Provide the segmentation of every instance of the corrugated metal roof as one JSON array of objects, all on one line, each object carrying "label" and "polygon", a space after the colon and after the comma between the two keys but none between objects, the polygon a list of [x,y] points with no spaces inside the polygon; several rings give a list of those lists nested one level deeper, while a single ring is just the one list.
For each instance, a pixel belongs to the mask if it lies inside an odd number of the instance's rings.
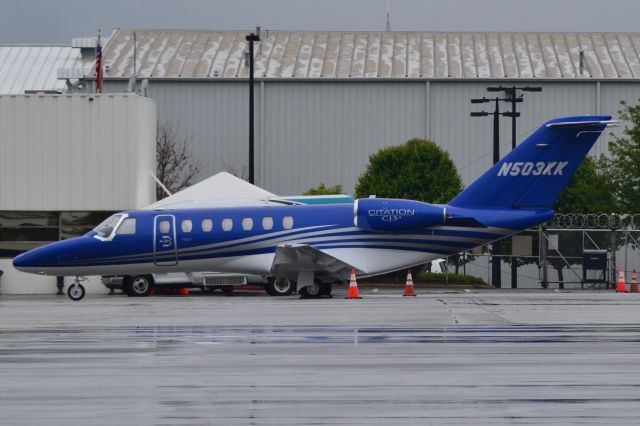
[{"label": "corrugated metal roof", "polygon": [[[256,76],[264,78],[486,78],[603,78],[607,79],[640,78],[640,33],[566,33],[372,32],[272,31],[263,31],[257,48],[255,66]],[[246,31],[140,30],[135,30],[137,41],[137,75],[142,78],[227,78],[246,77],[248,73],[243,57],[247,48]],[[133,72],[133,30],[117,30],[104,49],[106,77],[129,77]],[[580,74],[580,51],[584,52],[584,73]]]},{"label": "corrugated metal roof", "polygon": [[80,69],[89,72],[94,62],[94,58],[82,59],[81,54],[81,49],[67,46],[54,46],[0,45],[0,94],[22,94],[26,91],[63,91],[65,87],[65,80],[58,80],[58,69]]}]

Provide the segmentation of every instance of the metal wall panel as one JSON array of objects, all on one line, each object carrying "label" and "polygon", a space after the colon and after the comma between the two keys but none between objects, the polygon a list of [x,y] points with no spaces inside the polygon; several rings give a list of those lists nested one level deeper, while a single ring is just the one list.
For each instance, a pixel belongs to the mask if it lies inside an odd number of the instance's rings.
[{"label": "metal wall panel", "polygon": [[411,138],[425,136],[425,83],[380,83],[316,83],[270,82],[265,84],[264,131],[264,184],[266,189],[282,194],[298,194],[323,182],[329,185],[342,184],[347,192],[351,192],[358,176],[364,171],[369,155],[384,146],[400,144]]},{"label": "metal wall panel", "polygon": [[155,199],[154,184],[149,172],[155,165],[155,105],[153,101],[131,94],[99,95],[18,95],[0,96],[0,210],[26,210],[45,211],[68,210],[111,210],[128,209],[149,204]]},{"label": "metal wall panel", "polygon": [[[236,175],[248,177],[248,84],[239,82],[215,83],[183,82],[151,82],[148,95],[156,101],[158,112],[158,121],[176,129],[181,136],[190,139],[194,158],[201,168],[201,178],[205,178],[220,171],[228,171]],[[256,90],[256,116],[259,117],[259,90]],[[256,129],[256,144],[258,144],[259,133]]]},{"label": "metal wall panel", "polygon": [[[300,193],[322,182],[330,185],[342,184],[347,192],[352,192],[357,179],[366,167],[368,156],[383,146],[400,144],[412,137],[429,137],[449,152],[466,186],[488,169],[492,162],[492,117],[469,117],[470,111],[493,111],[494,103],[471,105],[470,98],[492,95],[485,90],[488,85],[529,85],[531,81],[401,81],[279,81],[256,82],[256,182],[274,193],[287,194]],[[149,83],[149,95],[158,102],[158,120],[173,123],[192,136],[194,154],[202,168],[201,179],[223,170],[246,175],[248,147],[248,90],[246,81],[156,81]],[[634,103],[640,96],[640,84],[633,82],[558,82],[543,81],[535,83],[543,87],[542,93],[526,93],[524,102],[516,106],[523,116],[517,120],[517,138],[518,144],[542,123],[554,117],[587,114],[618,114],[620,98]],[[501,157],[511,150],[511,119],[503,117],[501,121]],[[608,136],[604,135],[592,150],[592,154],[605,153]],[[108,90],[123,90],[126,86],[122,83],[107,82]],[[501,111],[507,110],[511,106],[501,103]]]},{"label": "metal wall panel", "polygon": [[[509,81],[492,83],[482,82],[471,83],[463,82],[431,82],[430,112],[431,138],[450,152],[466,186],[472,182],[491,166],[493,157],[493,117],[470,117],[470,111],[494,111],[496,103],[470,104],[470,98],[495,97],[496,93],[486,92],[486,86],[503,84],[519,86],[523,83]],[[522,115],[517,119],[516,136],[517,143],[521,142],[544,122],[555,117],[596,113],[596,83],[542,83],[542,93],[526,93],[524,102],[517,104],[517,109]],[[500,117],[500,158],[511,150],[511,118]],[[500,111],[510,111],[511,105],[500,102]],[[594,147],[594,152],[599,148]]]}]

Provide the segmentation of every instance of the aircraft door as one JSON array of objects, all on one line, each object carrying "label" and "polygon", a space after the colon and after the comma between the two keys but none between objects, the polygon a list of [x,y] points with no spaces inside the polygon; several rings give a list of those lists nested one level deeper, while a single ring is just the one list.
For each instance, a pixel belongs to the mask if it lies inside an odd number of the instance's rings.
[{"label": "aircraft door", "polygon": [[172,266],[178,264],[177,249],[177,244],[175,222],[175,216],[171,215],[159,215],[154,218],[154,264],[161,266]]}]

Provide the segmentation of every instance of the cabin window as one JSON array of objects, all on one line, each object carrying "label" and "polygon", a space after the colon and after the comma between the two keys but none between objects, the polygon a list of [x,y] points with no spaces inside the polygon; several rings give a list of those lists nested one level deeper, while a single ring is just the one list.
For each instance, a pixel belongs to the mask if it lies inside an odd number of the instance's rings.
[{"label": "cabin window", "polygon": [[293,227],[294,221],[292,216],[285,216],[282,221],[282,225],[284,229],[292,229]]},{"label": "cabin window", "polygon": [[253,219],[251,218],[243,218],[242,222],[242,226],[243,230],[248,231],[252,230],[253,226]]},{"label": "cabin window", "polygon": [[201,224],[203,233],[204,232],[211,232],[213,228],[213,223],[211,219],[203,219]]},{"label": "cabin window", "polygon": [[136,219],[131,217],[127,217],[121,224],[118,228],[116,232],[117,235],[132,235],[136,233]]},{"label": "cabin window", "polygon": [[221,225],[223,230],[224,231],[231,231],[233,227],[233,223],[232,219],[228,218],[224,218]]},{"label": "cabin window", "polygon": [[163,220],[159,222],[158,228],[160,232],[161,233],[165,234],[169,233],[171,229],[171,225],[169,221],[167,220]]},{"label": "cabin window", "polygon": [[273,227],[273,218],[271,217],[264,217],[262,220],[262,226],[264,230],[271,230]]},{"label": "cabin window", "polygon": [[187,219],[181,221],[181,228],[183,232],[188,233],[192,231],[193,225],[191,220]]}]

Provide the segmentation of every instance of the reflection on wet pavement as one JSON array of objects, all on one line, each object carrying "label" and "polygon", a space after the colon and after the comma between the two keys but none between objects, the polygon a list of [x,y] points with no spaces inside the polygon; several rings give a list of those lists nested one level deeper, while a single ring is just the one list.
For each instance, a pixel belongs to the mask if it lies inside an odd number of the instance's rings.
[{"label": "reflection on wet pavement", "polygon": [[[640,415],[640,321],[629,321],[640,316],[640,303],[626,299],[616,304],[606,293],[600,306],[596,302],[601,295],[564,296],[563,302],[537,294],[486,293],[466,295],[435,295],[406,302],[387,294],[354,303],[333,300],[313,304],[295,299],[246,298],[228,299],[148,299],[130,304],[129,299],[97,299],[81,305],[63,304],[55,300],[4,300],[0,318],[0,424],[39,424],[56,425],[85,424],[356,425],[493,424],[635,424]],[[541,325],[544,319],[563,316],[574,323]],[[588,323],[588,314],[598,322]]]}]

